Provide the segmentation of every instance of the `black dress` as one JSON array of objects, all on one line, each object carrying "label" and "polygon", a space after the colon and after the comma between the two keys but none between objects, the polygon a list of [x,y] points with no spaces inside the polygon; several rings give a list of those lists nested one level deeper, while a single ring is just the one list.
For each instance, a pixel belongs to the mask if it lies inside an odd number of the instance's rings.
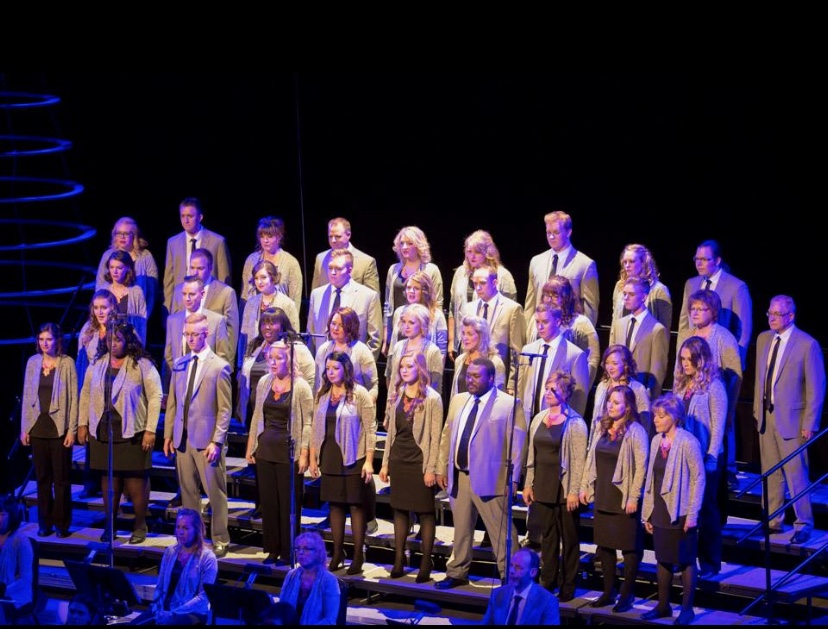
[{"label": "black dress", "polygon": [[643,527],[639,524],[640,510],[632,514],[627,514],[623,503],[621,490],[612,483],[623,439],[613,441],[608,434],[600,437],[595,449],[596,477],[594,508],[594,541],[597,546],[624,551],[643,549]]},{"label": "black dress", "polygon": [[457,393],[464,393],[468,391],[467,386],[466,379],[466,375],[468,366],[465,362],[460,366],[457,381]]},{"label": "black dress", "polygon": [[662,454],[660,448],[650,456],[654,456],[652,489],[654,496],[654,505],[650,520],[653,528],[654,549],[657,561],[682,565],[695,563],[697,555],[697,528],[692,528],[688,533],[684,531],[686,516],[680,516],[676,522],[671,522],[669,513],[665,502],[661,495],[661,491],[667,460]]},{"label": "black dress", "polygon": [[325,435],[320,450],[320,470],[321,474],[320,493],[320,499],[324,502],[342,503],[354,505],[362,505],[364,501],[365,484],[361,476],[362,468],[365,462],[365,457],[359,459],[349,466],[343,465],[343,455],[341,449],[335,439],[336,429],[336,413],[337,407],[329,402],[326,414],[326,422]]},{"label": "black dress", "polygon": [[414,422],[408,420],[402,404],[398,404],[395,418],[396,434],[389,455],[389,473],[391,480],[390,504],[393,509],[423,513],[434,513],[435,509],[433,488],[425,486],[423,475],[423,453],[418,445],[413,432]]},{"label": "black dress", "polygon": [[[143,436],[143,431],[135,433],[132,438],[124,438],[123,433],[123,423],[121,415],[113,406],[110,412],[105,410],[101,417],[95,438],[90,440],[90,465],[92,469],[104,471],[108,470],[109,426],[110,418],[112,423],[113,447],[113,471],[120,472],[136,472],[149,470],[152,466],[152,450],[144,451],[142,446]],[[111,370],[111,380],[113,383],[121,368]]]}]

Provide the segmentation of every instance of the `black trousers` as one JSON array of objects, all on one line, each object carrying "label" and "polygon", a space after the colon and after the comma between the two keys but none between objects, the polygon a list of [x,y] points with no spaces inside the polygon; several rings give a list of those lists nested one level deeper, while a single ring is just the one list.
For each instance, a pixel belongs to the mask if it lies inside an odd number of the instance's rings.
[{"label": "black trousers", "polygon": [[568,512],[566,503],[559,504],[540,502],[536,502],[532,504],[541,537],[541,583],[544,587],[551,588],[558,584],[561,592],[574,593],[580,566],[580,549],[579,532],[580,514],[578,509]]},{"label": "black trousers", "polygon": [[258,459],[256,464],[257,468],[263,535],[263,550],[268,553],[275,553],[281,559],[289,561],[291,553],[290,522],[290,507],[291,477],[294,483],[295,499],[294,506],[294,537],[299,534],[303,493],[303,476],[297,473],[298,465],[294,464],[293,474],[290,473],[290,464],[270,462]]},{"label": "black trousers", "polygon": [[34,473],[37,487],[38,511],[38,520],[40,528],[53,527],[60,529],[68,529],[72,519],[72,509],[70,476],[72,457],[72,448],[63,447],[64,438],[43,438],[31,437]]}]

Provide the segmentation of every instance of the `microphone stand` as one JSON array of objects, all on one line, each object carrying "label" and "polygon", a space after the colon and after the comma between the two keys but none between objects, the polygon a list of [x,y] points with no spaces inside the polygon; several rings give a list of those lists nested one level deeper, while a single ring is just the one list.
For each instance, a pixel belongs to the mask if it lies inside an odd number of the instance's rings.
[{"label": "microphone stand", "polygon": [[508,516],[506,529],[505,552],[506,563],[503,581],[503,585],[509,584],[509,560],[511,556],[513,519],[512,511],[513,503],[513,490],[512,492],[513,476],[512,451],[517,407],[519,402],[518,387],[520,368],[519,356],[515,355],[512,362],[515,367],[515,392],[511,417],[511,425],[507,426],[508,432],[506,456],[506,482],[507,516]]},{"label": "microphone stand", "polygon": [[115,519],[114,514],[115,510],[114,503],[114,476],[113,467],[114,459],[113,428],[112,413],[113,409],[111,396],[112,392],[112,378],[114,373],[112,349],[115,325],[119,319],[118,315],[111,315],[107,322],[107,331],[108,363],[104,385],[104,396],[105,402],[104,415],[107,419],[108,441],[107,464],[108,486],[107,492],[108,498],[108,506],[105,532],[108,531],[109,535],[106,541],[108,548],[109,568],[114,567],[114,529]]},{"label": "microphone stand", "polygon": [[296,564],[295,549],[295,532],[297,515],[296,510],[296,492],[295,451],[296,445],[293,436],[293,429],[295,418],[293,410],[293,403],[295,379],[295,344],[299,339],[288,334],[284,334],[284,338],[290,346],[290,391],[288,396],[289,412],[289,427],[287,439],[288,441],[290,480],[290,517],[289,515],[290,564],[292,569]]}]

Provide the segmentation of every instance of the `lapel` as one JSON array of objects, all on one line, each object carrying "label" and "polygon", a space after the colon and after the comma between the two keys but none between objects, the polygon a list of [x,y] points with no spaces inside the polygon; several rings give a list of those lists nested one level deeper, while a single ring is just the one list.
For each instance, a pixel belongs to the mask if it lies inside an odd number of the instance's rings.
[{"label": "lapel", "polygon": [[472,434],[470,440],[476,436],[484,422],[492,415],[493,408],[497,397],[497,390],[493,385],[492,390],[492,394],[486,404],[482,407],[478,409],[478,415],[476,419],[475,426]]},{"label": "lapel", "polygon": [[569,266],[574,259],[577,254],[577,250],[575,250],[570,244],[570,249],[569,254],[561,264],[561,260],[559,260],[559,265],[557,270],[558,274],[561,274],[561,270]]},{"label": "lapel", "polygon": [[204,360],[197,374],[193,389],[193,400],[197,396],[200,386],[212,361],[216,355],[211,351]]},{"label": "lapel", "polygon": [[[561,369],[566,357],[566,343],[562,331],[559,335],[559,340],[557,348],[552,356],[552,361],[550,367],[550,373],[554,370]],[[542,340],[539,348],[538,353],[542,353]],[[569,372],[569,369],[565,370]]]},{"label": "lapel", "polygon": [[651,333],[656,319],[647,311],[639,324],[639,328],[636,332],[630,350],[634,351],[639,344],[639,341],[645,340]]},{"label": "lapel", "polygon": [[[776,369],[776,377],[773,384],[775,385],[787,363],[788,359],[795,349],[795,345],[797,341],[797,330],[792,330],[791,335],[783,351],[781,356],[778,357],[778,366]],[[773,343],[773,337],[771,337],[771,343]]]}]

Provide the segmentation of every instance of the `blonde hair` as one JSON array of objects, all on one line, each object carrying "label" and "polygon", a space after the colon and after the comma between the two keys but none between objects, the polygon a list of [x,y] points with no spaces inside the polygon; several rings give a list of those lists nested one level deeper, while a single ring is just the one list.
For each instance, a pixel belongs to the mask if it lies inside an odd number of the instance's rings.
[{"label": "blonde hair", "polygon": [[417,250],[419,258],[422,264],[428,264],[431,260],[430,246],[423,231],[419,228],[415,226],[408,226],[402,228],[398,233],[394,239],[394,244],[393,249],[397,256],[399,261],[402,262],[402,256],[400,250],[401,242],[404,237],[408,237]]},{"label": "blonde hair", "polygon": [[[495,245],[492,237],[487,231],[481,230],[477,230],[465,238],[464,245],[464,255],[466,249],[471,247],[475,252],[485,255],[486,259],[485,265],[489,265],[496,270],[501,264],[499,251]],[[464,256],[464,262],[463,264],[466,269],[467,273],[471,274],[473,270]]]}]

